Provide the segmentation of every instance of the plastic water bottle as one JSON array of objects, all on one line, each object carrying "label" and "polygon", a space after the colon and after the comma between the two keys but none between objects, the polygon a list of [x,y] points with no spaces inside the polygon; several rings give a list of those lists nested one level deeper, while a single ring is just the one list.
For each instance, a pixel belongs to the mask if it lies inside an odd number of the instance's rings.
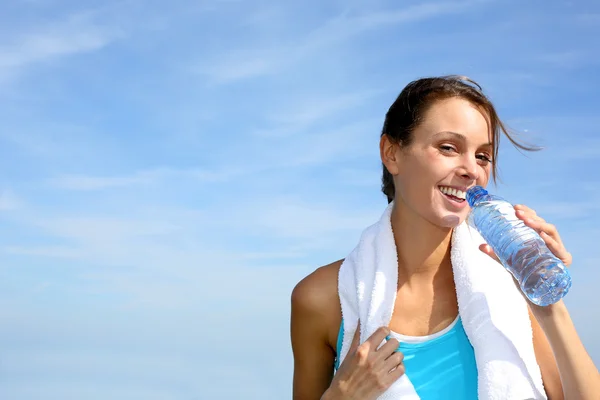
[{"label": "plastic water bottle", "polygon": [[564,264],[547,247],[540,235],[533,229],[527,226],[517,217],[514,207],[507,201],[497,196],[491,195],[482,186],[474,186],[467,191],[466,198],[471,208],[468,218],[468,223],[478,231],[495,252],[503,265],[516,279],[525,295],[535,304],[542,306],[546,306],[557,302],[567,294],[572,284],[570,275]]}]

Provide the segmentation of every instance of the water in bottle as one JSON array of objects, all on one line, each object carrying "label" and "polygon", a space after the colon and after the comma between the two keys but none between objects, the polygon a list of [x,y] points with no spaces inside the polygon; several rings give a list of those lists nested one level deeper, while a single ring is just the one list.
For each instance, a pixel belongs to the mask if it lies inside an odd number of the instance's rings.
[{"label": "water in bottle", "polygon": [[557,302],[567,294],[571,286],[571,277],[565,266],[547,247],[540,235],[533,229],[527,226],[516,215],[515,210],[509,202],[497,196],[491,195],[483,188],[478,185],[467,190],[466,198],[471,208],[468,218],[468,223],[475,228],[492,248],[504,266],[516,279],[525,295],[535,304],[542,306],[546,306]]}]

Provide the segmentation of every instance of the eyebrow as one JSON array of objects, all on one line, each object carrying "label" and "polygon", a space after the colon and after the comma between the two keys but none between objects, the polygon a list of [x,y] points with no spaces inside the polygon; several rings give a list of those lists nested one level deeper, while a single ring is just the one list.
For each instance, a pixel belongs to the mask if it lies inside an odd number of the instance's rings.
[{"label": "eyebrow", "polygon": [[[465,142],[467,141],[467,137],[463,134],[451,131],[443,131],[436,133],[434,136],[435,139],[439,136],[445,135],[449,135],[454,137],[460,140]],[[493,147],[493,143],[489,142],[482,145],[483,146],[488,146]]]}]

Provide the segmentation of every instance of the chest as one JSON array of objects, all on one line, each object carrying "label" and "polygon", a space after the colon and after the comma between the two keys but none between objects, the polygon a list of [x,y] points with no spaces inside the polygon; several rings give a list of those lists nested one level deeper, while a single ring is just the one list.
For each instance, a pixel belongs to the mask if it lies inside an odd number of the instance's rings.
[{"label": "chest", "polygon": [[439,286],[432,285],[419,287],[400,286],[397,293],[390,325],[390,330],[409,336],[426,336],[441,331],[452,323],[456,318],[458,314],[458,306],[455,287],[453,282],[448,282],[447,284]]}]

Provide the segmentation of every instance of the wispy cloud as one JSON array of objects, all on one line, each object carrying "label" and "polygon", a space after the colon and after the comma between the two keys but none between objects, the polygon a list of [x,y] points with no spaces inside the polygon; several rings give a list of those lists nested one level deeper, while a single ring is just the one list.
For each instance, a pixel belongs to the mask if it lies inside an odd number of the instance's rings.
[{"label": "wispy cloud", "polygon": [[311,94],[310,97],[303,97],[300,102],[285,105],[279,112],[267,114],[267,119],[277,124],[300,126],[304,126],[323,119],[323,118],[335,116],[341,112],[358,106],[367,102],[381,92],[373,90],[355,93],[343,93],[332,96],[323,96],[316,93]]},{"label": "wispy cloud", "polygon": [[[377,220],[387,202],[379,190],[381,175],[378,142],[385,111],[406,82],[424,74],[465,73],[479,80],[504,117],[547,150],[525,157],[503,146],[501,195],[524,202],[557,227],[576,261],[572,271],[576,281],[568,303],[585,343],[597,361],[600,354],[598,316],[584,311],[597,278],[595,251],[600,199],[594,165],[599,159],[594,105],[598,97],[593,37],[599,36],[595,17],[573,18],[583,10],[559,4],[541,9],[530,2],[468,1],[314,1],[304,2],[109,0],[102,2],[37,1],[0,2],[0,79],[17,76],[0,90],[0,159],[6,182],[0,191],[0,342],[4,344],[0,398],[26,400],[35,398],[136,399],[171,398],[280,399],[290,392],[293,364],[289,343],[289,296],[295,284],[318,266],[343,257],[354,247],[363,229]],[[239,350],[239,326],[248,327],[243,338],[254,346]],[[240,385],[226,385],[231,374],[240,376]],[[251,370],[257,360],[263,368]]]},{"label": "wispy cloud", "polygon": [[350,111],[373,100],[384,91],[378,90],[364,90],[353,93],[322,94],[316,93],[301,96],[290,101],[285,101],[274,110],[268,111],[264,117],[266,121],[268,128],[253,131],[254,135],[266,139],[284,139],[290,136],[304,132],[314,124],[339,119],[341,115],[345,121],[352,120],[347,116]]},{"label": "wispy cloud", "polygon": [[223,84],[254,77],[275,73],[285,63],[283,59],[279,58],[279,51],[270,51],[262,50],[261,54],[257,54],[256,50],[249,50],[247,51],[239,51],[235,54],[231,54],[214,61],[194,67],[191,71],[207,77],[212,84]]},{"label": "wispy cloud", "polygon": [[65,56],[96,51],[106,46],[124,33],[114,27],[99,24],[95,21],[93,12],[73,13],[61,20],[48,23],[43,26],[32,27],[29,31],[19,32],[11,38],[9,44],[5,38],[4,44],[0,46],[0,77],[20,71],[24,68],[56,59]]},{"label": "wispy cloud", "polygon": [[355,158],[373,153],[376,149],[379,131],[381,122],[379,117],[337,122],[330,127],[304,127],[300,125],[297,129],[292,125],[283,125],[279,128],[255,132],[257,139],[248,144],[244,143],[233,149],[238,156],[245,153],[252,154],[243,161],[256,168],[264,170],[283,169],[298,169],[326,164]]},{"label": "wispy cloud", "polygon": [[430,18],[445,15],[470,11],[472,7],[491,2],[488,0],[472,0],[470,1],[438,2],[422,3],[402,9],[389,10],[374,12],[361,16],[350,18],[343,24],[347,29],[341,30],[350,34],[354,34],[367,30],[376,29],[388,25],[417,22]]},{"label": "wispy cloud", "polygon": [[289,41],[285,43],[264,45],[259,44],[245,48],[234,48],[227,52],[225,56],[218,56],[208,61],[203,61],[191,69],[205,76],[210,83],[217,84],[231,83],[241,79],[270,75],[296,64],[300,61],[337,46],[364,32],[384,28],[391,25],[408,24],[423,21],[435,17],[471,11],[473,8],[489,2],[485,0],[472,0],[470,1],[429,3],[398,9],[375,11],[370,10],[358,15],[341,14],[330,19],[315,29],[304,34],[300,39]]},{"label": "wispy cloud", "polygon": [[101,217],[84,217],[68,216],[62,217],[40,219],[32,222],[52,235],[58,237],[85,244],[96,244],[100,245],[116,243],[127,240],[132,240],[142,237],[155,237],[166,236],[178,231],[178,225],[165,220],[160,221],[129,218]]},{"label": "wispy cloud", "polygon": [[0,252],[6,254],[12,255],[33,256],[39,257],[60,258],[73,259],[82,258],[83,256],[82,252],[75,248],[64,246],[24,246],[5,246],[1,248]]},{"label": "wispy cloud", "polygon": [[49,181],[50,185],[55,187],[64,189],[85,191],[100,190],[112,188],[127,187],[148,184],[155,182],[158,176],[151,172],[145,172],[124,176],[102,177],[97,176],[79,175],[67,175],[54,178]]},{"label": "wispy cloud", "polygon": [[63,175],[52,178],[47,182],[50,186],[61,189],[77,191],[93,191],[163,184],[165,181],[175,179],[188,180],[197,183],[205,183],[226,182],[240,175],[251,172],[240,168],[211,169],[205,168],[193,168],[181,169],[169,167],[159,167],[126,174],[110,176],[98,176],[82,174],[71,174]]}]

